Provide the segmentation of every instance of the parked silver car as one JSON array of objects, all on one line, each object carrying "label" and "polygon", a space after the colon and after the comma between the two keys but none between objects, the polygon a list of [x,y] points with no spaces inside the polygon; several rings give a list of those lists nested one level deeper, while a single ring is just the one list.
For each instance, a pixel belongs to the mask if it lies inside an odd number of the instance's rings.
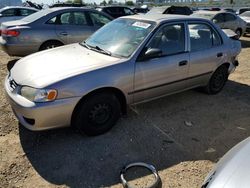
[{"label": "parked silver car", "polygon": [[250,137],[247,138],[235,146],[222,157],[214,168],[205,179],[202,188],[249,188],[250,182],[250,172],[249,174],[250,162],[249,158],[250,150]]},{"label": "parked silver car", "polygon": [[[18,20],[30,15],[38,11],[37,9],[32,8],[28,7],[14,6],[7,6],[9,7],[5,7],[1,9],[0,10],[0,26],[1,24],[1,23],[9,21]],[[1,32],[0,30],[0,34],[1,36]]]},{"label": "parked silver car", "polygon": [[250,11],[247,11],[238,16],[242,17],[240,18],[243,19],[247,24],[246,29],[246,33],[250,33]]},{"label": "parked silver car", "polygon": [[30,130],[41,130],[72,125],[88,135],[97,135],[108,131],[116,122],[122,113],[126,112],[127,105],[137,104],[167,95],[197,87],[203,87],[208,94],[215,94],[221,91],[227,80],[230,73],[234,71],[238,63],[236,58],[242,48],[239,41],[228,38],[225,33],[210,21],[205,19],[171,15],[167,17],[161,14],[155,15],[148,14],[123,17],[115,20],[104,26],[84,42],[65,46],[33,54],[18,61],[11,70],[5,81],[5,89],[12,108],[20,123]]},{"label": "parked silver car", "polygon": [[234,14],[229,12],[215,11],[198,11],[193,14],[192,15],[192,16],[205,18],[210,20],[214,22],[216,24],[222,29],[230,29],[234,31],[237,35],[239,39],[245,32],[246,30],[246,22],[243,20],[238,16]]},{"label": "parked silver car", "polygon": [[24,56],[42,50],[59,46],[66,44],[74,43],[83,41],[98,29],[113,19],[109,16],[90,8],[68,8],[62,7],[60,8],[55,8],[42,10],[36,13],[22,19],[18,21],[6,22],[2,24],[2,38],[0,38],[0,44],[5,52],[11,56]]}]

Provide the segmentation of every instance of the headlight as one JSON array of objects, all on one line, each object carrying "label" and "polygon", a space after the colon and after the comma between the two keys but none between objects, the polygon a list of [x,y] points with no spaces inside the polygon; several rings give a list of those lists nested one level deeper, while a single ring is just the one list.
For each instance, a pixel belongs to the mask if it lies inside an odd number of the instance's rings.
[{"label": "headlight", "polygon": [[52,101],[56,99],[57,95],[57,91],[54,89],[38,89],[26,86],[23,86],[21,89],[20,94],[27,99],[34,102],[43,102]]}]

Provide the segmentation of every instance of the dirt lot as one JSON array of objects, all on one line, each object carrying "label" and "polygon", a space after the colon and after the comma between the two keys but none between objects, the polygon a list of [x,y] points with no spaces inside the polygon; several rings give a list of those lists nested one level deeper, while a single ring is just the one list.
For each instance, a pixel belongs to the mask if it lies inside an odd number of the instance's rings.
[{"label": "dirt lot", "polygon": [[[241,38],[243,48],[239,58],[240,64],[235,73],[230,76],[230,80],[222,92],[214,97],[195,91],[190,91],[170,96],[138,106],[134,110],[130,110],[127,117],[122,119],[108,134],[92,138],[82,136],[69,128],[43,132],[30,132],[18,124],[4,96],[3,84],[4,78],[7,73],[6,64],[12,60],[4,52],[0,51],[0,69],[1,73],[0,98],[0,187],[77,187],[123,187],[119,183],[119,173],[121,168],[129,162],[142,161],[153,164],[158,169],[162,182],[162,187],[166,188],[183,187],[187,188],[200,187],[205,176],[222,155],[237,143],[250,135],[250,37]],[[132,179],[138,178],[141,185],[147,181],[148,177],[135,174]]]}]

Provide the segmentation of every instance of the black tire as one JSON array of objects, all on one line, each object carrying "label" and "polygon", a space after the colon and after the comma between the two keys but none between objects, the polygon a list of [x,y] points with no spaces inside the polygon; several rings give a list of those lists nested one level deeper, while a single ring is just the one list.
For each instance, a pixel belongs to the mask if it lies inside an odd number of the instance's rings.
[{"label": "black tire", "polygon": [[238,41],[242,35],[242,30],[241,29],[237,29],[235,32],[237,35],[237,36]]},{"label": "black tire", "polygon": [[48,41],[44,43],[43,43],[40,48],[39,51],[41,51],[45,50],[50,49],[64,45],[60,42],[58,41]]},{"label": "black tire", "polygon": [[228,79],[228,68],[226,66],[222,66],[220,67],[214,72],[209,81],[208,85],[204,88],[206,93],[211,94],[216,94],[220,92],[223,88],[225,84]]},{"label": "black tire", "polygon": [[85,134],[89,136],[94,136],[102,134],[108,131],[114,126],[121,115],[121,106],[119,101],[116,96],[112,93],[108,92],[104,93],[99,93],[91,96],[81,101],[73,117],[72,124],[73,127],[77,128],[80,132]]}]

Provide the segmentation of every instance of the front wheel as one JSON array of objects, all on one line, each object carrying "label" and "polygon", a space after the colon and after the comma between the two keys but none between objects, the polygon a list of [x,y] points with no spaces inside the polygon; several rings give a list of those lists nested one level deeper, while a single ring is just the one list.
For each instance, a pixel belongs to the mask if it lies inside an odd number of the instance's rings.
[{"label": "front wheel", "polygon": [[228,70],[226,66],[222,66],[220,67],[214,72],[209,81],[208,85],[204,88],[206,93],[211,94],[216,94],[220,92],[223,88],[225,84],[228,79]]},{"label": "front wheel", "polygon": [[119,101],[115,95],[111,93],[107,92],[108,93],[101,93],[93,95],[87,98],[81,102],[72,121],[74,127],[78,129],[81,133],[84,133],[89,136],[94,136],[102,134],[106,132],[112,128],[115,124],[119,118],[121,114],[121,106]]}]

